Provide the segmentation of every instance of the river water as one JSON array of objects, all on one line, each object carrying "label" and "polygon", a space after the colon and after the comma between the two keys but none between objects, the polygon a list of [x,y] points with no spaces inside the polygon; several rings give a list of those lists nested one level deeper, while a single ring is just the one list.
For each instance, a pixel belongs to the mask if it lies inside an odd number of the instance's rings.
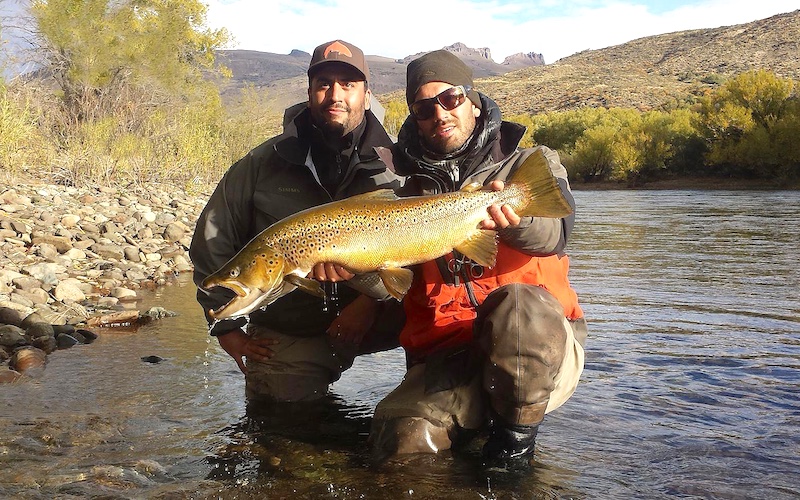
[{"label": "river water", "polygon": [[[332,388],[331,400],[311,408],[248,412],[243,400],[243,379],[232,360],[209,338],[188,276],[143,298],[137,307],[160,306],[180,314],[133,330],[96,331],[101,337],[93,344],[53,353],[40,377],[0,386],[0,498],[330,498],[334,499],[673,498],[787,499],[800,497],[800,192],[654,191],[576,191],[579,213],[571,245],[572,279],[590,323],[585,372],[576,393],[561,409],[549,415],[540,429],[534,468],[522,476],[482,471],[474,454],[414,457],[402,462],[377,465],[370,462],[366,442],[372,408],[403,377],[403,354],[398,350],[362,357]],[[158,364],[142,361],[147,355],[163,358]]]}]

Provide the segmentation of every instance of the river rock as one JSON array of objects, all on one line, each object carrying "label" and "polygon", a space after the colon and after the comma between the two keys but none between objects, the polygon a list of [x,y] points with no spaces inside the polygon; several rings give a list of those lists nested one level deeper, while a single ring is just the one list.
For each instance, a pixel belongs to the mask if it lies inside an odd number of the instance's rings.
[{"label": "river rock", "polygon": [[0,307],[0,325],[10,325],[19,326],[22,322],[23,318],[19,311],[6,307]]},{"label": "river rock", "polygon": [[43,350],[33,347],[23,347],[23,348],[16,350],[12,355],[9,361],[9,367],[14,370],[20,373],[24,373],[31,372],[35,370],[39,370],[45,367],[47,360],[47,355]]},{"label": "river rock", "polygon": [[21,374],[14,370],[0,367],[0,384],[11,383],[15,382],[21,378]]},{"label": "river rock", "polygon": [[82,288],[82,284],[77,278],[68,278],[59,282],[55,289],[54,294],[55,299],[64,302],[80,302],[86,299],[86,296]]},{"label": "river rock", "polygon": [[[69,335],[73,340],[62,337],[61,345],[72,342],[90,343],[97,335],[75,326],[91,326],[90,319],[106,316],[103,328],[139,324],[152,318],[134,312],[128,317],[107,317],[108,311],[119,311],[119,302],[137,299],[136,290],[151,289],[168,283],[178,275],[194,270],[187,253],[195,223],[206,202],[206,195],[188,195],[181,186],[157,185],[118,187],[82,187],[45,184],[33,185],[12,182],[10,186],[0,187],[0,325],[19,328],[3,330],[3,341],[9,345],[1,349],[6,359],[0,359],[0,373],[10,377],[6,349],[36,348],[47,354],[53,353],[56,336]],[[53,336],[30,326],[38,323],[68,328],[60,331],[56,328]]]},{"label": "river rock", "polygon": [[52,324],[41,322],[40,322],[30,324],[25,330],[25,333],[27,337],[32,339],[37,337],[46,336],[55,337],[55,329]]},{"label": "river rock", "polygon": [[78,339],[73,336],[68,334],[62,333],[63,334],[58,334],[56,338],[55,338],[58,349],[67,349],[81,343]]},{"label": "river rock", "polygon": [[17,326],[11,325],[0,325],[0,347],[13,348],[26,344],[25,330]]}]

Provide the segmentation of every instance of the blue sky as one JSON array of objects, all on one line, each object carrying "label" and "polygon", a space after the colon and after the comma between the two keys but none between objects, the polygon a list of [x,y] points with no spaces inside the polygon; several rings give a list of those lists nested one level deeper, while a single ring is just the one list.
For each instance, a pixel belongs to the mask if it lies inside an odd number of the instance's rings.
[{"label": "blue sky", "polygon": [[206,2],[209,7],[208,22],[211,27],[227,27],[237,41],[230,47],[288,54],[293,48],[311,52],[316,45],[337,38],[355,43],[368,54],[399,58],[461,42],[473,48],[489,48],[494,59],[499,63],[509,54],[534,52],[541,53],[548,63],[583,50],[603,48],[646,36],[690,29],[711,28],[748,22],[799,9],[798,0],[633,0],[629,1],[597,0],[568,1],[558,0],[523,1],[519,0],[402,0],[391,7],[379,7],[383,2],[372,0],[211,0]]}]

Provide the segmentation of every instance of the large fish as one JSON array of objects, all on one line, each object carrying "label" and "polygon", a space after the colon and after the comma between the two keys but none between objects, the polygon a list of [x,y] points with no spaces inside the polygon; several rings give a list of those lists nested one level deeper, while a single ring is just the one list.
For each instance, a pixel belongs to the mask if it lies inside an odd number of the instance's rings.
[{"label": "large fish", "polygon": [[497,250],[496,231],[479,229],[480,222],[488,217],[487,208],[493,204],[507,204],[521,216],[564,217],[572,211],[548,165],[543,153],[538,151],[531,155],[517,168],[501,191],[484,190],[479,183],[471,184],[456,192],[434,195],[399,198],[390,190],[379,190],[304,210],[275,223],[256,236],[221,268],[203,281],[202,288],[208,290],[219,285],[229,289],[237,295],[220,309],[208,311],[212,318],[219,319],[242,316],[267,305],[297,288],[324,297],[320,282],[306,277],[316,263],[325,262],[338,264],[355,274],[376,272],[391,295],[400,301],[410,287],[414,273],[403,267],[439,258],[455,249],[480,265],[490,267],[494,266]]}]

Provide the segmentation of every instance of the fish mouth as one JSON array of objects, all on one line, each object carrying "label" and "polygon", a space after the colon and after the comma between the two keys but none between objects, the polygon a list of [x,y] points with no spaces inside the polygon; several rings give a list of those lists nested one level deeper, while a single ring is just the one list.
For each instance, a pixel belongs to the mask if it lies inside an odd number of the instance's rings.
[{"label": "fish mouth", "polygon": [[246,296],[252,292],[249,287],[243,283],[238,281],[225,281],[223,282],[219,282],[203,283],[203,289],[208,291],[216,287],[221,287],[226,288],[231,291],[235,293],[238,297],[242,297]]},{"label": "fish mouth", "polygon": [[255,294],[247,294],[242,296],[237,296],[233,298],[228,302],[217,309],[213,309],[209,310],[209,316],[216,320],[239,317],[247,315],[255,309],[261,301],[259,296]]}]

